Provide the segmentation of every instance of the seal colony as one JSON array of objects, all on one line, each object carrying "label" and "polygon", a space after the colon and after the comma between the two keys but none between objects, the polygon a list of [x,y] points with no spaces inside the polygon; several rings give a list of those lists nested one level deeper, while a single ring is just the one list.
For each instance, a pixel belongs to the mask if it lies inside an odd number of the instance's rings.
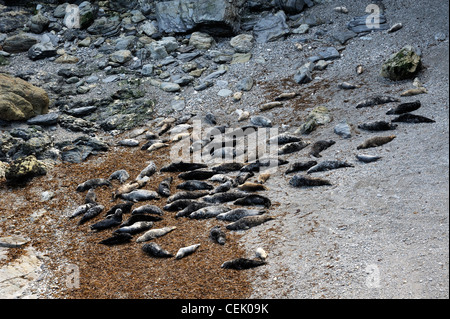
[{"label": "seal colony", "polygon": [[[276,222],[276,216],[270,213],[272,203],[270,198],[271,190],[264,184],[274,173],[270,171],[272,164],[281,169],[281,176],[289,180],[285,185],[301,192],[304,188],[333,187],[339,182],[313,175],[338,169],[356,169],[383,159],[380,155],[357,153],[363,149],[377,149],[393,141],[397,135],[372,136],[378,132],[396,130],[401,123],[435,123],[432,119],[409,113],[422,107],[420,101],[402,103],[388,111],[385,115],[397,115],[392,121],[377,120],[359,124],[358,128],[362,130],[362,135],[371,134],[355,147],[352,161],[337,159],[320,160],[326,153],[344,140],[314,140],[292,133],[283,133],[273,137],[267,137],[266,143],[277,143],[276,157],[250,157],[248,150],[236,151],[238,139],[225,131],[226,126],[216,126],[209,130],[208,139],[196,140],[193,132],[183,132],[183,138],[163,139],[173,144],[189,140],[196,145],[196,150],[207,150],[203,153],[211,156],[212,162],[176,161],[158,168],[153,160],[147,161],[134,180],[127,171],[119,167],[108,177],[93,177],[78,185],[76,191],[80,193],[87,192],[84,202],[69,215],[69,219],[79,218],[79,227],[100,215],[106,207],[96,202],[95,189],[111,190],[113,201],[122,201],[108,210],[103,218],[88,226],[93,232],[112,232],[98,243],[107,246],[142,244],[140,251],[148,258],[182,261],[194,257],[202,244],[198,242],[187,242],[176,251],[169,251],[155,241],[162,237],[182,236],[175,226],[158,227],[158,223],[166,219],[168,214],[175,219],[190,223],[211,220],[215,222],[203,237],[227,249],[227,232],[246,232],[268,222]],[[267,265],[266,254],[262,249],[264,258],[250,259],[240,255],[231,260],[223,260],[219,268],[224,269],[243,270]],[[398,102],[400,99],[379,95],[358,103],[357,109]],[[256,132],[272,126],[271,121],[261,116],[253,116],[250,121],[251,125],[240,129],[250,128]],[[166,119],[158,125],[158,139],[172,130],[178,132],[181,128],[172,125],[177,122]],[[212,131],[217,131],[229,143],[215,141]],[[155,205],[155,201],[165,201],[162,209]],[[245,154],[244,160],[236,154]],[[155,134],[146,132],[149,137]],[[216,162],[222,157],[223,162]],[[187,125],[182,123],[177,126]]]}]

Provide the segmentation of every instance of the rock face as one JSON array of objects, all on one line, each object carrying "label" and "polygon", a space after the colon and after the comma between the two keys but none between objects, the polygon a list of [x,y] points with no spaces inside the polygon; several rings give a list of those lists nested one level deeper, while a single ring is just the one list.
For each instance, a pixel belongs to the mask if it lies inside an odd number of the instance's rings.
[{"label": "rock face", "polygon": [[283,11],[280,11],[275,14],[270,13],[263,15],[254,27],[253,31],[257,42],[264,43],[274,41],[279,39],[283,37],[289,33],[289,28],[286,22],[287,18]]},{"label": "rock face", "polygon": [[47,173],[45,166],[39,161],[38,161],[34,155],[31,155],[26,157],[18,159],[11,164],[9,168],[6,169],[5,174],[6,179],[9,184],[17,184],[25,182],[32,178],[37,176],[44,175]]},{"label": "rock face", "polygon": [[4,74],[0,74],[0,119],[8,121],[26,120],[37,115],[48,113],[49,102],[49,98],[46,92],[42,89],[32,85],[21,79],[12,77]]},{"label": "rock face", "polygon": [[383,65],[381,71],[381,75],[394,81],[408,79],[414,77],[419,70],[421,66],[421,58],[419,54],[415,51],[413,47],[409,46],[406,46],[398,52],[392,55]]},{"label": "rock face", "polygon": [[215,35],[227,35],[237,32],[240,26],[240,17],[239,12],[243,2],[242,0],[219,1],[211,0],[200,1],[194,0],[175,0],[156,3],[156,16],[160,30],[169,33],[173,32],[178,33],[185,33],[195,29],[201,30],[203,25],[208,25],[208,34]]}]

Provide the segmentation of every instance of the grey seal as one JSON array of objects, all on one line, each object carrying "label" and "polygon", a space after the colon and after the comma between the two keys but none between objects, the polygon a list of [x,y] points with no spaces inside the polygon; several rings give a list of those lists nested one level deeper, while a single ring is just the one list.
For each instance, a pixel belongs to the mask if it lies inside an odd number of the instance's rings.
[{"label": "grey seal", "polygon": [[132,225],[120,227],[119,229],[115,230],[115,233],[128,233],[132,235],[148,230],[153,227],[154,222],[150,221],[139,221],[132,224]]},{"label": "grey seal", "polygon": [[310,153],[308,153],[312,156],[317,157],[315,158],[321,157],[320,153],[335,144],[335,141],[331,140],[320,140],[312,144]]},{"label": "grey seal", "polygon": [[417,101],[402,103],[398,105],[398,106],[387,111],[386,115],[398,115],[415,111],[421,107],[421,103],[419,100],[415,100]]},{"label": "grey seal", "polygon": [[324,161],[314,166],[307,170],[307,174],[310,174],[315,172],[319,172],[332,170],[340,168],[353,167],[354,167],[354,165],[343,161],[335,160],[337,161]]},{"label": "grey seal", "polygon": [[114,233],[114,235],[113,236],[103,240],[99,242],[100,244],[107,245],[109,246],[122,244],[130,242],[132,238],[132,235],[128,233]]},{"label": "grey seal", "polygon": [[224,231],[222,230],[220,226],[216,226],[211,229],[209,236],[212,241],[217,243],[221,245],[224,245],[226,242],[226,235]]},{"label": "grey seal", "polygon": [[181,259],[187,256],[192,254],[199,248],[200,244],[197,244],[186,247],[180,248],[177,253],[175,257],[175,259]]},{"label": "grey seal", "polygon": [[142,251],[153,257],[164,258],[169,258],[173,257],[173,254],[162,248],[162,247],[155,243],[147,243],[142,246]]},{"label": "grey seal", "polygon": [[358,128],[361,129],[374,132],[379,131],[395,130],[396,129],[398,125],[397,124],[393,124],[385,121],[376,121],[372,122],[365,123],[358,125]]},{"label": "grey seal", "polygon": [[297,175],[293,176],[289,182],[290,185],[294,187],[304,187],[325,186],[329,186],[332,184],[327,180],[319,178],[314,178],[306,176],[301,175]]},{"label": "grey seal", "polygon": [[188,191],[205,190],[211,190],[215,187],[214,186],[206,182],[197,180],[189,180],[187,181],[182,183],[176,186],[178,187],[175,188]]},{"label": "grey seal", "polygon": [[238,258],[236,259],[224,262],[220,267],[226,269],[243,270],[258,267],[266,264],[266,262],[262,260],[255,260],[243,258]]},{"label": "grey seal", "polygon": [[256,194],[252,194],[236,200],[233,205],[250,206],[263,206],[267,208],[271,207],[271,202],[269,198],[268,197]]},{"label": "grey seal", "polygon": [[317,161],[308,161],[304,162],[296,162],[292,163],[286,171],[285,174],[287,174],[300,171],[306,171],[312,167],[316,165],[317,165]]},{"label": "grey seal", "polygon": [[388,143],[397,137],[394,135],[390,135],[392,136],[378,136],[370,138],[365,141],[357,147],[358,151],[360,149],[364,149],[378,147]]},{"label": "grey seal", "polygon": [[117,226],[119,226],[122,222],[122,215],[123,213],[121,209],[117,209],[115,213],[112,215],[107,216],[104,220],[98,222],[90,226],[91,230],[96,230],[98,231],[111,228]]},{"label": "grey seal", "polygon": [[145,205],[138,207],[131,212],[131,215],[146,214],[152,214],[162,216],[164,213],[160,208],[154,205]]},{"label": "grey seal", "polygon": [[110,182],[110,181],[107,180],[102,178],[94,178],[96,179],[91,179],[86,181],[83,183],[78,185],[76,191],[79,192],[83,192],[88,190],[92,188],[97,188],[103,186],[108,186],[108,187],[112,186]]},{"label": "grey seal", "polygon": [[230,208],[223,206],[208,206],[195,211],[190,214],[189,213],[189,218],[192,219],[204,219],[213,218],[220,214],[224,213],[230,210]]},{"label": "grey seal", "polygon": [[247,216],[240,219],[230,224],[226,225],[227,230],[246,230],[253,227],[260,225],[266,222],[274,219],[274,217],[269,215],[258,215],[254,216]]},{"label": "grey seal", "polygon": [[253,209],[237,208],[239,209],[234,209],[220,214],[215,217],[219,220],[230,221],[236,221],[244,217],[251,216],[261,215],[267,212],[265,210]]},{"label": "grey seal", "polygon": [[161,182],[158,187],[158,194],[159,194],[164,197],[169,197],[171,194],[170,187],[173,180],[173,177],[168,177]]},{"label": "grey seal", "polygon": [[151,200],[160,199],[160,198],[157,192],[153,191],[145,190],[140,190],[135,190],[131,192],[126,194],[122,194],[120,197],[125,200],[134,202],[145,201]]},{"label": "grey seal", "polygon": [[143,234],[143,235],[138,238],[137,238],[136,242],[142,242],[151,240],[156,238],[161,237],[171,232],[177,228],[176,226],[171,226],[169,227],[165,227],[157,229],[153,229],[149,230]]},{"label": "grey seal", "polygon": [[207,168],[207,165],[202,163],[192,163],[186,162],[180,161],[182,162],[172,163],[170,164],[161,168],[159,172],[183,172],[195,170],[200,169]]}]

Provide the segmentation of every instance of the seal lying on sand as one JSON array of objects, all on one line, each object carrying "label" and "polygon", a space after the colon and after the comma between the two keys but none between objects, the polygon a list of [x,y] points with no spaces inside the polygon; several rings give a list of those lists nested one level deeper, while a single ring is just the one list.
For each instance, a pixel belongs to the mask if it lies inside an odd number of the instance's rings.
[{"label": "seal lying on sand", "polygon": [[267,264],[266,263],[266,262],[262,260],[255,260],[243,258],[239,258],[226,262],[221,265],[221,268],[227,269],[242,270],[253,268]]},{"label": "seal lying on sand", "polygon": [[360,149],[364,149],[378,147],[388,143],[397,137],[394,135],[390,135],[392,136],[379,136],[370,138],[365,141],[360,145],[356,148],[359,150]]}]

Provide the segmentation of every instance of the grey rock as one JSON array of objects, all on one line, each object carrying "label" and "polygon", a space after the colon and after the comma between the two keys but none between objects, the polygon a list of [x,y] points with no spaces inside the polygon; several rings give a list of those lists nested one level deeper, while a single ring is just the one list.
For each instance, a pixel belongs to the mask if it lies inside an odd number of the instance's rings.
[{"label": "grey rock", "polygon": [[141,74],[144,76],[151,76],[153,74],[154,66],[153,64],[147,64],[142,67]]},{"label": "grey rock", "polygon": [[241,34],[234,37],[230,40],[230,45],[234,48],[236,52],[241,53],[247,53],[251,51],[253,47],[254,43],[254,38],[252,35],[248,34]]},{"label": "grey rock", "polygon": [[312,72],[314,68],[314,63],[310,62],[308,62],[299,68],[294,76],[294,81],[299,84],[301,84],[308,83],[312,81]]},{"label": "grey rock", "polygon": [[38,43],[38,39],[36,37],[29,34],[23,33],[18,33],[20,34],[16,35],[6,38],[2,46],[4,51],[10,53],[14,53],[25,52],[29,50],[32,46]]},{"label": "grey rock", "polygon": [[181,86],[175,83],[167,82],[163,82],[160,88],[166,92],[177,92],[181,90]]},{"label": "grey rock", "polygon": [[286,22],[286,14],[282,11],[280,11],[275,14],[269,13],[263,14],[260,19],[256,24],[253,29],[254,34],[256,41],[260,43],[264,43],[274,41],[279,39],[283,37],[289,33],[289,28]]},{"label": "grey rock", "polygon": [[415,49],[411,46],[407,45],[398,52],[390,56],[388,60],[383,63],[381,70],[381,75],[385,77],[395,81],[399,80],[403,80],[413,78],[421,68],[421,56],[419,51]]},{"label": "grey rock", "polygon": [[81,29],[85,29],[89,27],[94,21],[97,15],[98,9],[97,5],[92,4],[88,1],[83,1],[79,6],[80,23],[80,27]]},{"label": "grey rock", "polygon": [[27,124],[29,125],[33,125],[48,126],[57,124],[59,119],[59,113],[55,112],[36,116],[27,120]]},{"label": "grey rock", "polygon": [[230,32],[234,33],[240,28],[240,22],[239,9],[243,2],[239,0],[229,1],[223,1],[207,0],[203,1],[191,0],[174,0],[172,1],[156,2],[155,12],[160,31],[168,33],[174,32],[177,33],[186,33],[198,27],[206,27],[210,35],[229,35]]},{"label": "grey rock", "polygon": [[167,51],[165,47],[161,44],[157,42],[152,42],[152,43],[146,46],[146,48],[150,51],[151,57],[152,59],[156,60],[160,60],[165,58],[169,56]]},{"label": "grey rock", "polygon": [[139,26],[138,25],[138,30],[146,35],[150,37],[159,32],[157,26],[151,21],[146,21]]},{"label": "grey rock", "polygon": [[252,77],[245,77],[236,84],[236,89],[244,91],[250,91],[252,88],[254,84],[254,81]]},{"label": "grey rock", "polygon": [[38,34],[42,33],[48,26],[49,24],[49,19],[43,15],[41,14],[43,13],[39,12],[37,14],[31,17],[29,24],[28,23],[31,32]]},{"label": "grey rock", "polygon": [[103,83],[111,83],[119,80],[120,78],[120,76],[118,75],[111,75],[107,77],[102,80]]},{"label": "grey rock", "polygon": [[100,35],[104,37],[110,37],[118,35],[120,32],[120,21],[119,17],[114,17],[110,18],[104,17],[100,17],[102,18],[97,19],[87,28],[87,32],[94,35]]},{"label": "grey rock", "polygon": [[231,96],[234,93],[231,90],[227,89],[222,89],[218,92],[218,96],[225,97]]},{"label": "grey rock", "polygon": [[28,57],[33,60],[43,59],[46,58],[56,56],[57,52],[56,48],[49,42],[45,42],[47,43],[38,43],[32,46],[28,51]]},{"label": "grey rock", "polygon": [[214,38],[209,35],[209,34],[201,32],[196,32],[192,33],[190,38],[189,41],[189,45],[193,46],[198,49],[201,50],[207,50],[211,48],[211,47],[214,43]]},{"label": "grey rock", "polygon": [[132,55],[131,51],[127,50],[118,50],[110,55],[110,60],[113,62],[120,63],[118,64],[123,64],[131,60],[132,59]]},{"label": "grey rock", "polygon": [[318,55],[322,60],[331,60],[338,59],[340,58],[340,54],[336,48],[332,47],[327,47],[319,52]]},{"label": "grey rock", "polygon": [[314,5],[313,1],[309,0],[275,0],[275,4],[287,13],[291,14],[295,14],[299,13],[303,11],[306,4],[308,7],[312,7]]},{"label": "grey rock", "polygon": [[344,138],[350,138],[351,136],[351,129],[348,123],[344,120],[335,126],[334,131],[336,134]]}]

